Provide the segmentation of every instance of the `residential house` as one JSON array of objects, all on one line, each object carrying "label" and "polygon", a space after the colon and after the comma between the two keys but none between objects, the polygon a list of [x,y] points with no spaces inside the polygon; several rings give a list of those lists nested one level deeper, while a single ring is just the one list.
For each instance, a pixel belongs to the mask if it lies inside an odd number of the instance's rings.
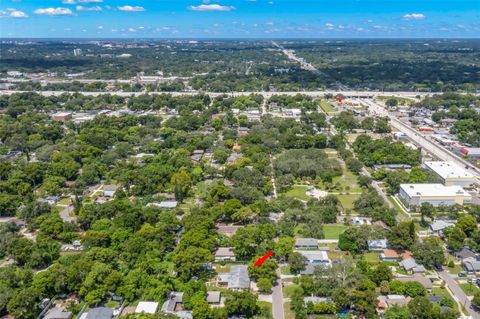
[{"label": "residential house", "polygon": [[400,256],[395,250],[391,249],[384,249],[382,253],[380,255],[380,259],[384,262],[395,262],[399,260],[400,258]]},{"label": "residential house", "polygon": [[217,225],[216,228],[219,233],[225,236],[230,237],[234,235],[238,229],[243,227],[243,226],[225,225]]},{"label": "residential house", "polygon": [[116,185],[105,185],[103,188],[103,196],[106,197],[113,198],[115,194],[115,193],[119,187]]},{"label": "residential house", "polygon": [[185,319],[193,319],[193,316],[192,311],[185,311],[183,308],[183,292],[177,292],[173,291],[168,294],[167,299],[161,308],[161,311],[167,313],[172,314],[180,318]]},{"label": "residential house", "polygon": [[441,235],[443,235],[443,230],[449,227],[451,227],[455,226],[456,222],[457,221],[451,220],[435,220],[434,222],[430,224],[429,229],[430,232],[434,234]]},{"label": "residential house", "polygon": [[163,209],[174,209],[178,206],[178,202],[174,200],[166,200],[164,201],[158,202],[154,202],[147,204],[147,207],[154,206]]},{"label": "residential house", "polygon": [[207,295],[206,300],[209,305],[214,306],[220,306],[222,302],[221,293],[220,291],[207,291]]},{"label": "residential house", "polygon": [[426,270],[423,265],[421,265],[417,264],[414,258],[407,258],[400,262],[399,261],[399,265],[407,271],[415,273],[422,273],[426,271]]},{"label": "residential house", "polygon": [[113,315],[113,309],[104,307],[96,307],[89,310],[85,318],[86,319],[112,319]]},{"label": "residential house", "polygon": [[230,272],[224,273],[220,273],[217,278],[217,285],[220,287],[225,287],[232,290],[237,291],[248,290],[250,287],[250,279],[247,266],[243,265],[235,265],[231,267]]},{"label": "residential house", "polygon": [[470,257],[463,260],[462,263],[463,268],[469,273],[480,273],[480,260],[477,259],[473,257]]},{"label": "residential house", "polygon": [[314,238],[297,238],[295,242],[295,249],[302,250],[314,250],[318,249],[318,240]]},{"label": "residential house", "polygon": [[375,240],[367,240],[368,248],[369,251],[382,251],[387,248],[388,243],[386,239],[379,239]]},{"label": "residential house", "polygon": [[468,258],[472,258],[477,259],[477,254],[467,247],[465,247],[460,250],[454,253],[455,256],[462,261]]},{"label": "residential house", "polygon": [[154,314],[157,312],[159,304],[158,302],[154,302],[142,301],[141,302],[140,301],[135,309],[135,313],[139,313]]},{"label": "residential house", "polygon": [[220,247],[216,250],[215,255],[215,260],[216,262],[225,261],[235,261],[236,259],[234,252],[232,247]]},{"label": "residential house", "polygon": [[418,282],[429,292],[431,292],[433,287],[432,285],[432,281],[427,277],[423,274],[419,273],[416,273],[410,276],[401,276],[394,279],[396,279],[402,282],[412,282],[410,281]]}]

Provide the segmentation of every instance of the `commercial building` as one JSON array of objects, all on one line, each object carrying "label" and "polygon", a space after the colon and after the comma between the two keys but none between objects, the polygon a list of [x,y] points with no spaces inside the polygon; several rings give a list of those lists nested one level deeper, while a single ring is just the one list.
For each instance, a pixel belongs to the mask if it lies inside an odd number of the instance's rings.
[{"label": "commercial building", "polygon": [[471,158],[480,158],[480,148],[464,147],[460,147],[459,150],[461,153],[462,154],[467,156]]},{"label": "commercial building", "polygon": [[72,119],[73,113],[71,112],[61,112],[53,114],[52,119],[55,121],[66,121]]},{"label": "commercial building", "polygon": [[449,206],[457,204],[462,205],[466,203],[470,203],[472,199],[472,196],[462,188],[456,185],[452,186],[445,186],[441,184],[401,184],[399,194],[400,198],[405,205],[409,208],[413,206],[419,206],[423,203],[429,203],[435,206]]},{"label": "commercial building", "polygon": [[461,186],[468,186],[478,182],[475,176],[464,168],[458,165],[452,161],[428,161],[423,164],[424,168],[425,168],[433,172],[441,179],[442,183],[446,186],[456,185]]}]

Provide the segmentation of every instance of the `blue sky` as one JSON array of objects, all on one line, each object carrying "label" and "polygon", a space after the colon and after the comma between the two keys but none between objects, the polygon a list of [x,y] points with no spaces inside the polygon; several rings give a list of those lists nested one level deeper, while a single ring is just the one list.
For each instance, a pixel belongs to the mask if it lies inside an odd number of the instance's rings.
[{"label": "blue sky", "polygon": [[215,0],[0,0],[0,34],[1,38],[12,37],[133,38],[153,37],[158,38],[410,38],[415,37],[446,38],[463,37],[478,38],[480,34],[480,0]]}]

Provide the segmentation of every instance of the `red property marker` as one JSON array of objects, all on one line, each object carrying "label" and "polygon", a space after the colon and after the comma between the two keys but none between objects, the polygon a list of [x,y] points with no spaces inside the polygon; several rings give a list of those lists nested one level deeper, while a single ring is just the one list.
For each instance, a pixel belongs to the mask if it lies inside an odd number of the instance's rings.
[{"label": "red property marker", "polygon": [[271,256],[272,256],[273,252],[271,249],[269,252],[262,257],[258,258],[254,265],[253,266],[254,268],[261,265]]}]

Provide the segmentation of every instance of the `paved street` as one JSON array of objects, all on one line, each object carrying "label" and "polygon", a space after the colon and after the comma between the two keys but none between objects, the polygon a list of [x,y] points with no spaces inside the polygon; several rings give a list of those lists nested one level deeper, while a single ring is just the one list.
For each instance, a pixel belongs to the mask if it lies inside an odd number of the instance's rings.
[{"label": "paved street", "polygon": [[473,319],[480,319],[480,313],[476,311],[471,308],[471,303],[467,296],[459,286],[457,282],[449,276],[449,274],[445,271],[440,271],[442,272],[438,272],[439,276],[446,282],[446,284],[450,289],[458,300],[459,303],[465,307],[469,314]]},{"label": "paved street", "polygon": [[277,281],[277,285],[273,287],[272,302],[272,309],[273,319],[284,319],[283,299],[283,295],[282,282],[280,271],[281,270],[277,269],[277,274],[279,278]]}]

